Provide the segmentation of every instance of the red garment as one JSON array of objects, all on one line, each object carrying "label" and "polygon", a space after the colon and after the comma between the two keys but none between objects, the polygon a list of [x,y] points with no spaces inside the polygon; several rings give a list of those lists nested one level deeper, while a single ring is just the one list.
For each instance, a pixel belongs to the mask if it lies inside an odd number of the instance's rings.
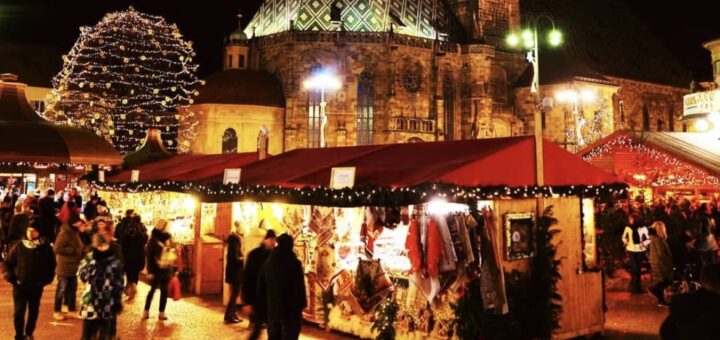
[{"label": "red garment", "polygon": [[422,270],[422,256],[423,258],[422,250],[421,237],[420,226],[417,220],[413,218],[408,229],[408,233],[406,239],[405,246],[408,251],[408,257],[411,263],[411,272],[417,272]]},{"label": "red garment", "polygon": [[438,277],[440,272],[439,265],[443,256],[443,239],[436,221],[432,218],[428,218],[426,247],[427,271],[430,277]]}]

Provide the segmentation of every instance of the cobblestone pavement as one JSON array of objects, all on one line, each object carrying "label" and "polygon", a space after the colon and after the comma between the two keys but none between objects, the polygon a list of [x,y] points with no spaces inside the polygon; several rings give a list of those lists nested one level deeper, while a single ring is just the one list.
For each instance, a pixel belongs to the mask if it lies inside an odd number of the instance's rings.
[{"label": "cobblestone pavement", "polygon": [[[223,320],[224,309],[217,297],[205,298],[187,297],[176,302],[169,299],[166,310],[168,321],[157,321],[159,291],[157,292],[151,308],[150,319],[141,321],[141,315],[148,286],[141,283],[135,301],[125,303],[125,308],[118,320],[118,336],[124,340],[132,340],[151,339],[155,340],[168,339],[193,340],[212,339],[218,340],[233,339],[245,339],[248,335],[248,322],[245,318],[242,323],[235,325],[224,325]],[[80,339],[82,327],[82,321],[75,318],[69,318],[65,321],[53,322],[52,313],[56,283],[45,287],[42,298],[40,315],[35,336],[37,340],[57,339],[61,340]],[[12,321],[13,310],[11,285],[3,280],[0,284],[0,340],[12,339],[14,332]],[[305,324],[300,338],[308,340],[321,339],[353,339],[337,333],[328,333],[312,325]]]},{"label": "cobblestone pavement", "polygon": [[[606,314],[605,329],[605,339],[615,339],[648,340],[660,339],[659,330],[662,323],[669,313],[669,309],[665,307],[659,307],[654,296],[648,293],[640,295],[633,295],[625,290],[629,281],[629,275],[624,275],[627,276],[616,280],[609,280],[606,295],[606,302],[608,309]],[[643,281],[644,286],[648,286],[651,282],[645,277]]]}]

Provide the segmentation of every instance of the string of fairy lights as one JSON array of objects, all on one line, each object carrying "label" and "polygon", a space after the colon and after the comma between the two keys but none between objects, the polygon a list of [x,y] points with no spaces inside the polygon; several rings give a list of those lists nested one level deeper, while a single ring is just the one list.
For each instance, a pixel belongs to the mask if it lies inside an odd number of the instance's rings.
[{"label": "string of fairy lights", "polygon": [[716,187],[720,187],[720,179],[699,168],[659,150],[645,145],[627,136],[622,135],[594,149],[582,157],[585,161],[590,162],[618,150],[628,151],[636,155],[634,160],[633,169],[624,174],[628,182],[643,186],[703,186],[707,185]]},{"label": "string of fairy lights", "polygon": [[167,181],[152,182],[92,183],[95,188],[105,191],[118,191],[132,193],[151,193],[157,191],[179,192],[195,195],[204,202],[234,202],[238,201],[275,202],[345,207],[360,206],[395,206],[416,204],[426,202],[432,199],[443,199],[449,202],[465,203],[474,201],[513,198],[566,197],[571,196],[614,198],[623,198],[627,193],[627,185],[620,183],[615,183],[596,186],[534,186],[514,187],[502,186],[480,187],[467,187],[437,183],[403,188],[377,187],[334,189],[326,187],[314,187],[292,188],[276,186],[189,182]]},{"label": "string of fairy lights", "polygon": [[90,129],[109,140],[118,151],[124,154],[134,151],[144,141],[146,132],[150,129],[158,129],[166,146],[172,151],[188,151],[191,142],[197,135],[195,114],[187,109],[193,102],[193,97],[199,94],[195,87],[204,82],[195,76],[198,65],[192,61],[195,56],[191,42],[185,42],[176,25],[166,23],[164,18],[138,12],[131,7],[127,11],[109,13],[94,27],[82,27],[80,35],[72,49],[63,59],[63,69],[53,80],[53,90],[48,102],[47,118],[58,123],[78,126]]}]

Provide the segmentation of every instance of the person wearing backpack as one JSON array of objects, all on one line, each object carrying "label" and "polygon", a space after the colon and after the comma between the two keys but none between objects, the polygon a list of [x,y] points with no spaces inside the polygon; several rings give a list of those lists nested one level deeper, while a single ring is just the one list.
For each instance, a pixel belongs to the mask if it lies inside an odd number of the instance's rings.
[{"label": "person wearing backpack", "polygon": [[636,294],[641,294],[643,293],[641,281],[641,268],[649,240],[648,229],[641,224],[639,216],[635,214],[633,214],[628,217],[628,226],[626,226],[622,236],[622,240],[625,246],[629,261],[629,265],[631,273],[630,292]]},{"label": "person wearing backpack", "polygon": [[175,253],[170,234],[167,232],[168,222],[161,218],[156,224],[151,233],[151,237],[146,246],[147,266],[148,275],[150,279],[151,287],[146,299],[143,316],[143,319],[148,319],[150,307],[156,290],[160,288],[159,320],[167,320],[165,313],[165,309],[168,297],[168,284],[173,275],[174,266],[177,258]]}]

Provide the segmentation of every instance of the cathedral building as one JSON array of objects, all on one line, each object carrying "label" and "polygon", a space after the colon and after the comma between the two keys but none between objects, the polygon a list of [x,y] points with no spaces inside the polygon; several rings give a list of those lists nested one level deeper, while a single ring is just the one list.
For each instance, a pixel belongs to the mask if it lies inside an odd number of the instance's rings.
[{"label": "cathedral building", "polygon": [[[421,0],[266,0],[245,27],[227,36],[224,70],[207,78],[201,97],[190,109],[199,113],[198,136],[191,149],[197,153],[216,153],[222,151],[253,151],[260,127],[270,132],[270,154],[297,148],[470,139],[532,134],[535,110],[539,108],[538,99],[529,92],[532,70],[523,51],[510,48],[505,42],[505,35],[521,30],[523,15],[535,10],[554,15],[558,27],[566,31],[566,44],[555,50],[541,45],[540,79],[541,91],[543,131],[544,137],[575,151],[619,129],[680,130],[684,84],[690,83],[689,73],[677,64],[660,43],[616,0],[603,1],[585,8],[569,0]],[[618,29],[598,21],[623,21]],[[634,45],[627,42],[638,38],[646,40]]]}]

